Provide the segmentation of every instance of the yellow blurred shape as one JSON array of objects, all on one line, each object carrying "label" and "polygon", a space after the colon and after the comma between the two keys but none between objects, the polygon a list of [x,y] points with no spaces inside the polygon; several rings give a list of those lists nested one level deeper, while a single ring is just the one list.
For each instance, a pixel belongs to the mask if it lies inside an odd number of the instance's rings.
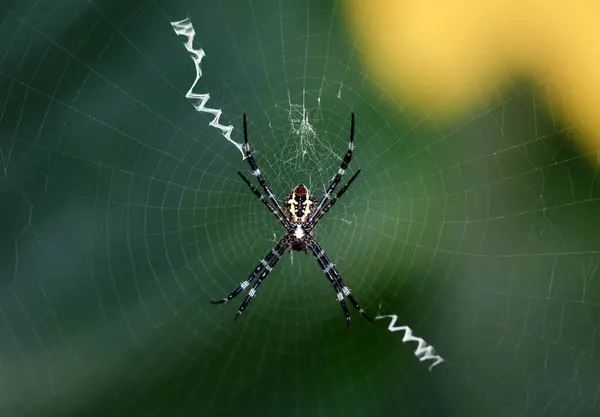
[{"label": "yellow blurred shape", "polygon": [[430,112],[435,111],[441,118],[454,117],[474,106],[484,105],[500,96],[502,85],[515,76],[531,78],[551,102],[552,111],[559,109],[564,122],[577,128],[587,148],[600,149],[600,22],[600,0],[579,0],[346,0],[346,11],[367,68],[379,83],[406,101]]}]

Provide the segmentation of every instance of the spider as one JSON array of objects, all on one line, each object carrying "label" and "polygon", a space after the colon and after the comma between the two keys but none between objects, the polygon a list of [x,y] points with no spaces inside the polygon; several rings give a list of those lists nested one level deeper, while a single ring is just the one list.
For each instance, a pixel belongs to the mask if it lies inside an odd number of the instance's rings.
[{"label": "spider", "polygon": [[250,150],[247,131],[246,114],[243,115],[244,153],[252,172],[267,195],[268,200],[241,172],[237,172],[254,194],[278,220],[285,227],[286,233],[270,252],[258,264],[245,281],[241,282],[237,288],[226,297],[216,301],[210,301],[214,304],[222,304],[231,300],[247,288],[256,279],[251,289],[239,308],[234,320],[237,320],[255,296],[259,287],[273,269],[286,250],[308,253],[309,249],[315,258],[334,290],[345,315],[348,327],[350,325],[351,317],[344,296],[348,299],[361,315],[372,323],[372,319],[366,314],[343,281],[334,264],[328,257],[323,249],[310,233],[316,225],[346,191],[360,172],[360,168],[341,189],[332,198],[332,193],[339,183],[352,158],[354,146],[354,113],[352,113],[350,135],[348,150],[343,159],[339,169],[321,200],[317,201],[304,184],[299,183],[283,201],[285,210],[280,204],[263,177]]}]

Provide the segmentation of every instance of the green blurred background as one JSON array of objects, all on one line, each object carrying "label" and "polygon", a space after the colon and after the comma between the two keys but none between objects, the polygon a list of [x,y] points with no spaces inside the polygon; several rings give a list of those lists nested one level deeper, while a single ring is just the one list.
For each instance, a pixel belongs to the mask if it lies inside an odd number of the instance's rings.
[{"label": "green blurred background", "polygon": [[[600,236],[600,180],[585,156],[575,150],[568,126],[559,125],[545,104],[535,100],[527,83],[509,83],[503,99],[451,126],[437,124],[431,116],[402,106],[368,77],[344,25],[340,3],[325,1],[125,1],[25,0],[3,5],[0,36],[0,416],[596,416],[600,414]],[[283,230],[240,180],[235,171],[248,169],[240,154],[184,97],[195,77],[193,62],[169,22],[191,17],[198,46],[206,51],[196,92],[210,92],[209,107],[223,109],[221,123],[234,126],[233,139],[240,142],[241,114],[247,112],[251,140],[261,171],[280,197],[301,181],[319,194],[334,175],[347,145],[350,111],[357,113],[356,151],[350,170],[363,169],[356,183],[314,231],[363,307],[372,314],[396,314],[446,360],[431,371],[412,354],[416,346],[387,331],[387,320],[370,325],[356,314],[348,331],[336,296],[311,255],[285,255],[238,323],[232,320],[242,297],[223,307],[207,302],[227,294],[246,278]]]}]

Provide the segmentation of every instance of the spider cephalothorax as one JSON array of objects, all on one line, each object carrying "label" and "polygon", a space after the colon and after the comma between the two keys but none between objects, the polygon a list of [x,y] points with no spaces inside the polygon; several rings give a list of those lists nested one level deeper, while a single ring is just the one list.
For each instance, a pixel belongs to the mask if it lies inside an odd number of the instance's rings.
[{"label": "spider cephalothorax", "polygon": [[286,234],[257,266],[245,281],[241,282],[239,286],[226,297],[212,303],[224,303],[234,298],[256,280],[239,309],[235,319],[239,317],[255,295],[260,285],[272,270],[286,250],[307,252],[311,251],[336,293],[336,297],[343,309],[349,326],[351,318],[345,300],[345,296],[362,315],[371,321],[343,281],[335,266],[311,234],[312,230],[319,221],[345,192],[360,172],[359,169],[343,187],[332,197],[332,193],[339,183],[352,158],[354,147],[354,115],[352,112],[349,148],[342,161],[340,168],[320,201],[315,199],[304,184],[298,184],[284,200],[283,208],[264,179],[250,150],[247,132],[246,115],[243,116],[244,142],[244,153],[252,172],[267,195],[268,199],[263,196],[242,173],[238,173],[243,180],[263,203],[272,214],[276,217],[286,230]]}]

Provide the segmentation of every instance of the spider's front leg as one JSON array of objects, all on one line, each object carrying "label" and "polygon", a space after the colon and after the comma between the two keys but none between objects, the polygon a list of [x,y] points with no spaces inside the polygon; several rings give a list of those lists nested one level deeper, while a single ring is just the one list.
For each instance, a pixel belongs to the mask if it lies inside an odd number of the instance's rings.
[{"label": "spider's front leg", "polygon": [[351,162],[354,148],[354,143],[355,121],[354,113],[351,113],[351,122],[350,137],[347,151],[342,160],[339,170],[333,178],[331,183],[314,211],[313,211],[308,223],[314,225],[316,216],[320,213],[327,201],[329,201],[333,192],[341,180],[343,175]]},{"label": "spider's front leg", "polygon": [[314,215],[312,219],[308,222],[307,229],[310,232],[316,225],[324,216],[334,205],[338,200],[348,189],[355,179],[360,174],[361,170],[359,169],[342,188],[338,191],[320,211]]},{"label": "spider's front leg", "polygon": [[[271,209],[282,219],[279,219],[289,227],[288,221],[278,200],[267,183],[265,179],[264,179],[256,161],[255,160],[250,148],[248,137],[246,114],[244,112],[243,116],[244,150],[245,156],[253,175],[257,178],[258,182],[266,193],[270,203]],[[250,184],[246,179],[245,181],[250,185]]]},{"label": "spider's front leg", "polygon": [[242,173],[238,171],[239,175],[251,190],[254,194],[267,208],[280,222],[289,233],[291,225],[287,216],[287,214],[282,216],[265,198],[249,181]]}]

